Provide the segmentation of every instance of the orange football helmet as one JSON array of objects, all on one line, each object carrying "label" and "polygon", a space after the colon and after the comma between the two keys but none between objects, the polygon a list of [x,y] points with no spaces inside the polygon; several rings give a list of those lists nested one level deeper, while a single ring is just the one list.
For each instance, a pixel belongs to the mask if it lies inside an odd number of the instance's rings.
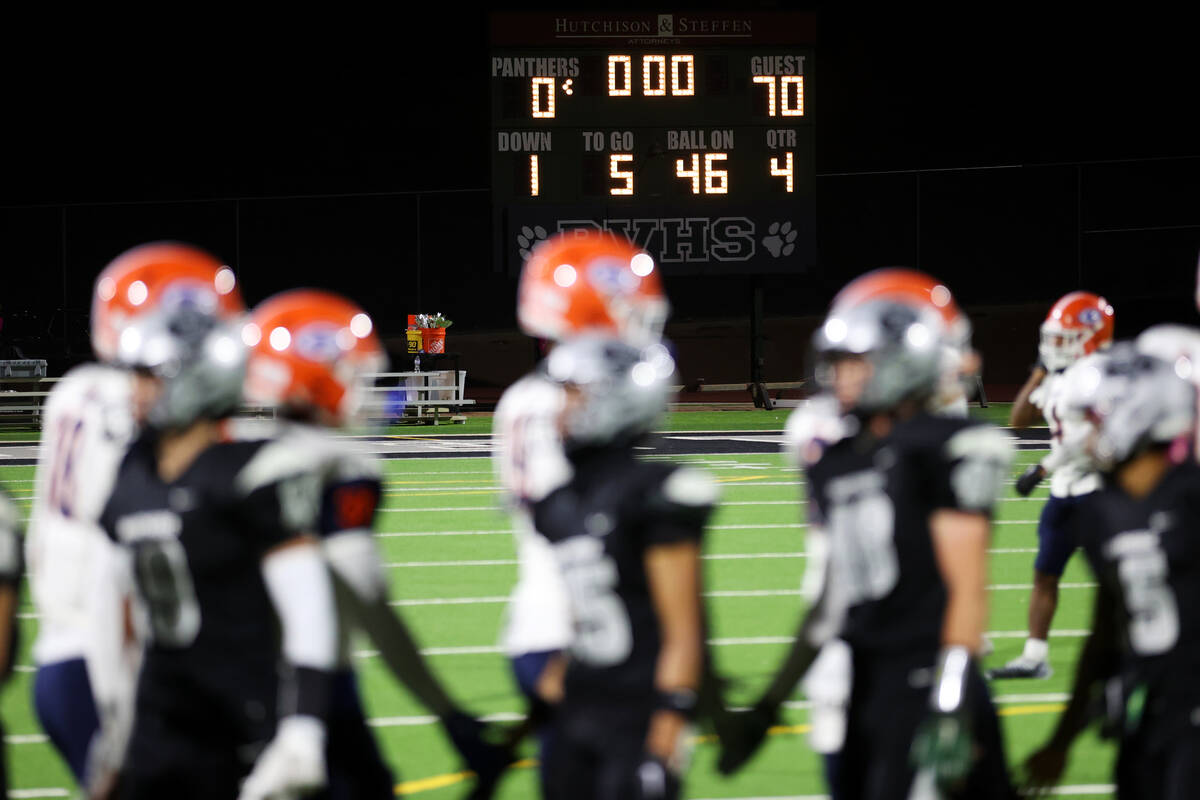
[{"label": "orange football helmet", "polygon": [[364,403],[363,385],[366,375],[386,369],[387,358],[369,315],[353,302],[330,292],[308,289],[297,289],[278,294],[264,301],[253,310],[243,329],[242,337],[250,352],[246,373],[245,396],[250,401],[292,410],[331,426],[343,426],[353,421]]},{"label": "orange football helmet", "polygon": [[845,286],[833,299],[830,313],[840,309],[879,299],[890,299],[935,309],[946,325],[945,334],[948,342],[957,347],[966,348],[969,344],[971,330],[968,318],[961,312],[948,287],[925,273],[905,268],[880,268],[862,275]]},{"label": "orange football helmet", "polygon": [[524,265],[519,283],[517,315],[522,330],[529,335],[558,341],[584,333],[613,335],[634,346],[650,344],[661,338],[669,307],[654,259],[627,239],[607,231],[579,229],[559,233],[538,245]]},{"label": "orange football helmet", "polygon": [[123,253],[106,266],[97,278],[94,288],[90,321],[93,350],[101,361],[117,362],[121,332],[128,323],[148,313],[190,307],[219,319],[232,319],[246,310],[232,269],[202,250],[186,244],[170,242],[156,242],[138,246]]},{"label": "orange football helmet", "polygon": [[1061,297],[1051,308],[1040,329],[1039,355],[1044,366],[1051,371],[1062,370],[1084,356],[1111,345],[1114,334],[1114,308],[1101,296],[1083,291],[1075,291]]}]

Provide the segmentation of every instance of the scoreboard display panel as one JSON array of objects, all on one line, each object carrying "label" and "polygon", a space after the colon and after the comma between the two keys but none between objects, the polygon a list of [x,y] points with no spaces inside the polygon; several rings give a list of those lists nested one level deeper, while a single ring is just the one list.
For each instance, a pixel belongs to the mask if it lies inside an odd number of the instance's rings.
[{"label": "scoreboard display panel", "polygon": [[532,246],[557,231],[590,227],[607,228],[628,236],[658,258],[666,274],[758,274],[802,271],[814,263],[814,129],[813,125],[815,16],[807,13],[730,12],[596,14],[574,13],[497,13],[491,17],[491,167],[496,249],[503,264],[514,273]]}]

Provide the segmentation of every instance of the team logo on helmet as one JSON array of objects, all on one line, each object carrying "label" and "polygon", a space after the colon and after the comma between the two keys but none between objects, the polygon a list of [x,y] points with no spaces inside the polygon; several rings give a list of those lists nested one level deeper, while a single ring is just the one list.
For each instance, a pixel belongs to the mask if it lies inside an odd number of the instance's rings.
[{"label": "team logo on helmet", "polygon": [[218,299],[212,288],[201,282],[181,280],[173,283],[165,288],[161,301],[161,306],[165,309],[171,311],[191,310],[206,314],[212,314],[216,312]]},{"label": "team logo on helmet", "polygon": [[609,296],[629,293],[636,290],[639,282],[638,277],[630,270],[627,262],[621,260],[603,258],[597,260],[588,266],[588,280],[595,288]]},{"label": "team logo on helmet", "polygon": [[341,354],[341,348],[338,343],[338,328],[328,324],[312,324],[300,329],[295,336],[295,350],[299,355],[312,361],[327,362],[335,361]]},{"label": "team logo on helmet", "polygon": [[1080,322],[1086,325],[1094,327],[1100,325],[1102,320],[1100,311],[1098,309],[1089,307],[1082,310],[1079,315]]}]

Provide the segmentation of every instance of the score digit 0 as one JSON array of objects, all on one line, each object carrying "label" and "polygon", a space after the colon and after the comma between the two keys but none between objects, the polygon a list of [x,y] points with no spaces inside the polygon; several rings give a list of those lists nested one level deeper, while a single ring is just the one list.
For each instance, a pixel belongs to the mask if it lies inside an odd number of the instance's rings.
[{"label": "score digit 0", "polygon": [[[671,96],[695,96],[695,65],[694,54],[670,55],[669,73],[667,66],[667,56],[660,54],[642,56],[642,96],[666,96],[669,81]],[[613,97],[632,96],[632,58],[628,55],[609,55],[607,60],[608,66],[608,96]]]},{"label": "score digit 0", "polygon": [[[804,116],[804,81],[803,76],[794,75],[792,76],[779,76],[778,81],[780,100],[780,116]],[[754,83],[767,85],[767,98],[768,116],[776,116],[777,80],[776,76],[759,75],[752,78]],[[795,87],[791,92],[788,87]]]}]

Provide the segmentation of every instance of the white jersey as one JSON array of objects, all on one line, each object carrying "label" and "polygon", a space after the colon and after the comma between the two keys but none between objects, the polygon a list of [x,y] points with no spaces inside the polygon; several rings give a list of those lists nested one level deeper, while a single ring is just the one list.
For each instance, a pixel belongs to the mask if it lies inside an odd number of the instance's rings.
[{"label": "white jersey", "polygon": [[44,429],[35,481],[35,492],[26,547],[32,599],[41,617],[32,655],[39,665],[83,657],[98,626],[93,616],[97,608],[120,608],[120,604],[98,603],[94,592],[103,591],[110,578],[101,578],[117,559],[112,545],[97,523],[110,494],[120,464],[134,432],[131,401],[132,381],[127,372],[91,363],[71,370],[52,390],[44,408]]},{"label": "white jersey", "polygon": [[[1178,325],[1160,324],[1146,330],[1136,339],[1136,346],[1139,351],[1159,358],[1176,365],[1176,372],[1190,380],[1198,388],[1198,401],[1200,401],[1200,329]],[[1196,439],[1194,443],[1194,455],[1200,460],[1200,426],[1197,426]]]},{"label": "white jersey", "polygon": [[511,511],[518,561],[518,579],[510,598],[502,646],[509,656],[562,649],[570,642],[572,631],[568,593],[550,543],[535,530],[528,507],[571,480],[573,471],[567,459],[559,430],[559,419],[563,408],[564,393],[561,387],[535,374],[529,374],[508,388],[498,404],[494,418],[495,451],[493,465]]},{"label": "white jersey", "polygon": [[1039,409],[1046,420],[1051,434],[1051,453],[1041,464],[1050,475],[1050,492],[1053,497],[1072,497],[1098,490],[1102,482],[1100,475],[1091,469],[1081,449],[1091,430],[1090,423],[1067,411],[1065,404],[1063,372],[1055,372],[1047,375],[1042,382],[1030,395],[1030,402]]}]

